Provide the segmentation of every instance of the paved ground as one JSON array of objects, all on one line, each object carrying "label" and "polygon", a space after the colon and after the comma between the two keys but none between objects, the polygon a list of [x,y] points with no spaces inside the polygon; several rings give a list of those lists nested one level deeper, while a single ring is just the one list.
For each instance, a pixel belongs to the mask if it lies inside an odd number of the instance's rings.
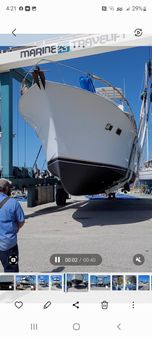
[{"label": "paved ground", "polygon": [[42,286],[38,284],[38,290],[39,290],[43,291],[44,289],[44,291],[49,290],[49,286],[47,287]]},{"label": "paved ground", "polygon": [[143,284],[139,284],[138,286],[138,290],[142,290],[140,291],[145,290],[150,290],[150,287],[149,282],[148,284],[144,284],[143,286]]},{"label": "paved ground", "polygon": [[81,286],[77,287],[71,286],[73,287],[69,287],[67,290],[67,292],[88,292],[88,287]]},{"label": "paved ground", "polygon": [[58,291],[62,290],[62,286],[60,287],[58,287],[54,285],[52,286],[51,284],[51,290],[55,290],[56,291],[57,290]]},{"label": "paved ground", "polygon": [[90,290],[94,290],[92,291],[96,290],[97,292],[97,290],[102,291],[100,290],[107,291],[111,289],[109,286],[109,288],[97,286],[90,286]]},{"label": "paved ground", "polygon": [[[24,208],[26,216],[26,222],[24,228],[19,232],[20,272],[60,272],[69,271],[73,272],[77,271],[104,272],[112,271],[119,272],[137,271],[142,272],[151,271],[152,267],[152,199],[148,198],[138,199],[99,200],[87,201],[87,199],[79,197],[68,201],[68,205],[64,208],[60,208],[53,204],[44,205],[33,208],[27,208],[25,203],[22,204]],[[64,265],[60,267],[55,267],[50,264],[50,255],[59,253],[96,253],[101,254],[103,261],[100,266],[92,267],[65,267]],[[133,263],[133,256],[138,253],[145,255],[145,263],[141,266],[135,266]],[[3,271],[0,264],[0,272]]]}]

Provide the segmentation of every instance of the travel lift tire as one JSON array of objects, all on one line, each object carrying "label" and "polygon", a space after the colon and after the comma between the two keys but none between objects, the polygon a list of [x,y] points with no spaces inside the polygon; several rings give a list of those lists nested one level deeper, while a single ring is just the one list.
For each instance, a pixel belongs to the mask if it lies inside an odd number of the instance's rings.
[{"label": "travel lift tire", "polygon": [[68,199],[68,195],[67,193],[62,186],[61,182],[58,182],[56,188],[56,202],[57,206],[65,206],[66,204],[66,199]]}]

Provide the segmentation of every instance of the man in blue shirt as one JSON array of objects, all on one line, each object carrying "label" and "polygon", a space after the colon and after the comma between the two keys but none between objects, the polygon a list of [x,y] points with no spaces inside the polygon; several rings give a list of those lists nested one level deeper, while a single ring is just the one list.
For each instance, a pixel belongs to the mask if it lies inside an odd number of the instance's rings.
[{"label": "man in blue shirt", "polygon": [[12,183],[8,180],[4,179],[0,179],[0,260],[3,266],[5,272],[19,272],[18,259],[19,256],[18,251],[17,238],[17,234],[20,229],[24,224],[25,220],[24,219],[24,213],[20,204],[15,199],[10,197],[11,193]]}]

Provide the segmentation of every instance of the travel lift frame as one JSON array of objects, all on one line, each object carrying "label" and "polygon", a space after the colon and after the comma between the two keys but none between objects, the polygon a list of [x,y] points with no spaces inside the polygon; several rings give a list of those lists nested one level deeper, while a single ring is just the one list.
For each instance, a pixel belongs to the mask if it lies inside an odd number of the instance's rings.
[{"label": "travel lift frame", "polygon": [[[130,182],[132,178],[131,169],[133,162],[136,163],[135,172],[136,170],[136,177],[137,175],[138,177],[140,168],[143,151],[145,143],[146,135],[148,127],[149,116],[151,107],[152,99],[152,62],[150,61],[145,64],[144,92],[141,95],[142,104],[141,105],[139,123],[137,131],[137,135],[134,140],[129,160],[128,165],[127,171],[125,176],[119,183],[119,185],[116,181],[113,186],[106,190],[106,192],[109,196],[109,198],[115,198],[115,191],[122,187],[122,182],[124,182],[124,187],[123,191],[126,192],[130,190],[129,186],[129,182]],[[126,184],[126,188],[125,190],[125,186]]]},{"label": "travel lift frame", "polygon": [[[106,45],[104,47],[99,40],[99,35],[91,34],[86,35],[82,34],[76,35],[77,34],[47,41],[35,42],[29,45],[11,48],[0,52],[0,73],[1,95],[1,132],[0,134],[2,142],[2,176],[6,178],[10,178],[14,184],[19,186],[19,179],[13,179],[12,174],[12,146],[13,130],[12,126],[13,104],[13,78],[21,83],[25,75],[29,86],[32,85],[32,76],[25,71],[22,67],[33,66],[39,64],[63,60],[90,55],[98,54],[126,48],[120,43],[114,44],[110,47]],[[134,142],[124,183],[129,183],[130,179],[130,168],[136,153],[136,144],[140,142],[140,149],[138,155],[138,166],[139,166],[141,154],[143,149],[146,133],[152,95],[149,85],[151,77],[151,62],[148,62],[145,74],[145,85],[139,123],[138,134]],[[61,206],[65,205],[68,195],[63,188],[60,181],[52,179],[49,183],[53,185],[57,184],[56,199],[56,203]],[[33,186],[37,184],[44,184],[43,179],[38,179],[26,178],[26,185],[25,180],[20,183],[24,186]],[[115,196],[116,186],[114,185],[113,187],[106,191],[107,194]],[[132,46],[132,43],[129,43],[127,48]],[[33,206],[32,201],[30,206]]]}]

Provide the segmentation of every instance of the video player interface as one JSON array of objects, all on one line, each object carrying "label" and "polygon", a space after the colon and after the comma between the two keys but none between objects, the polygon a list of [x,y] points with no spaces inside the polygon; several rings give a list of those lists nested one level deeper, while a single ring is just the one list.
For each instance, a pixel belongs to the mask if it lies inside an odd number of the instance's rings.
[{"label": "video player interface", "polygon": [[[148,28],[151,12],[150,2],[119,4],[115,2],[87,4],[76,3],[73,21],[70,14],[73,10],[70,2],[67,0],[57,8],[57,4],[45,6],[39,3],[14,2],[1,7],[2,29],[0,36],[0,298],[1,330],[5,336],[11,333],[26,336],[41,336],[50,331],[58,336],[63,333],[69,336],[90,336],[98,331],[109,336],[129,336],[138,332],[139,337],[150,330],[150,309],[152,301],[151,236],[152,202],[151,145],[152,62],[151,33]],[[51,13],[52,21],[48,24],[48,13]],[[14,321],[18,316],[18,324],[14,330]],[[10,25],[9,32],[4,17]],[[88,23],[92,16],[92,28]]]}]

